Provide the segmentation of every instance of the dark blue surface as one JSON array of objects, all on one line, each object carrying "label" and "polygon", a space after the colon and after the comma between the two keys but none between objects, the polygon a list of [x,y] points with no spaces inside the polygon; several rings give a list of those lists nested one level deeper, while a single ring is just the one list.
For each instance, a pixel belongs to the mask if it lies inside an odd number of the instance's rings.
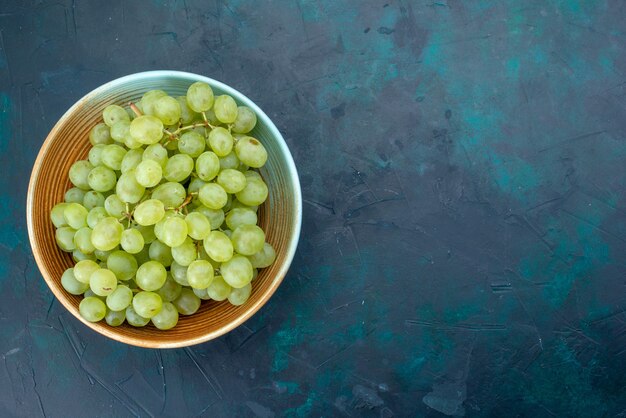
[{"label": "dark blue surface", "polygon": [[[626,197],[626,3],[619,1],[273,1],[203,1],[83,2],[64,0],[56,2],[0,2],[0,151],[2,155],[0,261],[0,416],[433,416],[626,416]],[[149,69],[179,69],[206,75],[236,87],[262,107],[285,135],[300,172],[305,202],[302,239],[290,273],[269,303],[244,326],[215,341],[187,349],[158,351],[127,347],[90,332],[53,300],[31,256],[25,225],[25,195],[32,162],[47,133],[64,111],[84,94],[112,78]]]}]

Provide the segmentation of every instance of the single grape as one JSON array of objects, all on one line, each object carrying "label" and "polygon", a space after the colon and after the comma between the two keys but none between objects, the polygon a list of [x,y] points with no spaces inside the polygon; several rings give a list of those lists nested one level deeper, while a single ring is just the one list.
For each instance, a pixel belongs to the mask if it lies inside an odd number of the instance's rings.
[{"label": "single grape", "polygon": [[211,226],[210,222],[204,214],[197,212],[191,212],[185,217],[185,221],[188,227],[188,235],[192,238],[196,240],[203,240],[208,236],[211,231]]},{"label": "single grape", "polygon": [[188,88],[186,98],[189,108],[198,113],[208,111],[214,105],[214,95],[211,87],[207,84],[203,82],[195,82]]},{"label": "single grape", "polygon": [[262,268],[269,267],[275,261],[276,257],[276,253],[273,247],[269,243],[265,242],[262,250],[248,257],[251,263],[254,268]]},{"label": "single grape", "polygon": [[193,211],[203,214],[209,220],[212,230],[217,229],[221,226],[224,221],[225,216],[223,209],[211,209],[201,204]]},{"label": "single grape", "polygon": [[192,177],[189,184],[187,188],[188,193],[197,193],[202,185],[206,184],[206,182],[197,177]]},{"label": "single grape", "polygon": [[250,167],[259,168],[263,166],[267,160],[268,156],[266,149],[258,140],[252,137],[246,136],[237,141],[235,147],[235,151],[239,160]]},{"label": "single grape", "polygon": [[126,209],[126,204],[115,194],[111,194],[106,198],[104,203],[104,207],[109,215],[116,218],[120,218]]},{"label": "single grape", "polygon": [[225,156],[219,158],[219,167],[222,169],[236,169],[239,167],[240,163],[239,159],[234,151],[231,152]]},{"label": "single grape", "polygon": [[124,139],[124,144],[129,150],[133,150],[138,149],[136,150],[142,149],[143,144],[135,139],[130,135],[130,126],[129,129],[129,133]]},{"label": "single grape", "polygon": [[181,122],[184,124],[189,124],[197,118],[197,114],[189,107],[187,101],[186,96],[180,96],[176,97],[181,109]]},{"label": "single grape", "polygon": [[196,172],[199,178],[204,181],[210,181],[218,175],[220,168],[220,160],[215,153],[208,151],[201,154],[196,160],[195,169],[196,167]]},{"label": "single grape", "polygon": [[116,187],[116,193],[123,202],[128,203],[138,203],[143,196],[145,192],[145,187],[138,183],[136,179],[135,170],[132,169],[121,175],[117,182]]},{"label": "single grape", "polygon": [[182,183],[186,179],[187,179],[193,170],[194,166],[194,160],[189,155],[185,154],[177,154],[169,158],[166,165],[163,175],[168,181]]},{"label": "single grape", "polygon": [[133,213],[134,220],[140,225],[145,226],[153,225],[160,221],[164,217],[165,213],[164,205],[161,200],[153,199],[149,199],[136,206]]},{"label": "single grape", "polygon": [[249,256],[254,254],[263,249],[263,245],[265,241],[265,234],[263,230],[256,225],[239,225],[233,232],[231,239],[235,251],[240,254]]},{"label": "single grape", "polygon": [[97,144],[91,148],[88,154],[88,161],[95,167],[101,165],[101,153],[105,146],[105,144]]},{"label": "single grape", "polygon": [[258,270],[257,268],[253,268],[253,275],[251,281],[253,281],[257,278],[258,274]]},{"label": "single grape", "polygon": [[124,157],[127,152],[127,150],[119,145],[115,144],[110,144],[105,146],[101,153],[101,160],[103,164],[113,170],[120,170],[122,161]]},{"label": "single grape", "polygon": [[167,96],[167,93],[161,90],[150,90],[143,95],[142,98],[138,104],[136,104],[145,115],[155,115],[155,107],[158,100],[163,97]]},{"label": "single grape", "polygon": [[251,292],[251,284],[249,283],[241,288],[233,288],[231,292],[228,297],[229,302],[233,305],[238,306],[243,304],[249,299]]},{"label": "single grape", "polygon": [[74,163],[70,168],[69,173],[69,178],[73,185],[83,190],[89,190],[88,178],[89,172],[93,169],[93,165],[88,161],[83,160],[79,160]]},{"label": "single grape", "polygon": [[168,330],[177,325],[178,319],[179,314],[176,308],[173,304],[169,302],[164,302],[162,306],[161,310],[155,315],[150,319],[155,327],[161,330]]},{"label": "single grape", "polygon": [[56,228],[61,228],[59,227],[68,226],[64,216],[64,211],[68,204],[64,202],[55,205],[52,209],[50,215],[51,220],[53,224]]},{"label": "single grape", "polygon": [[149,244],[156,240],[156,237],[153,226],[147,226],[137,225],[133,228],[138,230],[141,234],[144,240],[144,244]]},{"label": "single grape", "polygon": [[207,293],[207,289],[205,287],[204,289],[192,288],[193,293],[198,297],[203,300],[211,300]]},{"label": "single grape", "polygon": [[235,230],[238,226],[245,225],[256,225],[258,220],[257,214],[253,210],[245,208],[234,208],[226,214],[225,220],[226,224],[231,230]]},{"label": "single grape", "polygon": [[146,325],[150,320],[149,318],[145,318],[138,314],[135,310],[132,305],[126,308],[125,313],[126,317],[126,321],[131,325],[135,327],[142,327]]},{"label": "single grape", "polygon": [[130,118],[126,111],[121,106],[115,105],[109,105],[104,109],[103,114],[103,119],[105,124],[110,127],[116,123],[122,121],[129,121]]},{"label": "single grape", "polygon": [[127,152],[122,161],[121,166],[121,173],[125,173],[131,169],[135,169],[141,162],[143,157],[144,149],[132,149]]},{"label": "single grape", "polygon": [[184,201],[187,196],[184,186],[179,183],[175,182],[168,182],[160,185],[155,188],[152,193],[151,197],[154,199],[160,200],[166,207],[175,208],[179,207]]},{"label": "single grape", "polygon": [[226,192],[220,185],[213,183],[208,183],[201,187],[199,191],[198,197],[202,204],[212,209],[218,209],[223,208],[226,204],[228,200],[228,196]]},{"label": "single grape", "polygon": [[232,169],[223,169],[219,174],[217,178],[217,182],[226,192],[231,194],[236,193],[244,189],[247,182],[245,175],[239,171]]},{"label": "single grape", "polygon": [[178,215],[172,210],[167,210],[165,213],[164,217],[158,222],[154,225],[154,233],[157,238],[161,241],[163,241],[163,227],[167,218]]},{"label": "single grape", "polygon": [[[137,261],[140,265],[150,261],[149,252],[149,246],[145,245],[143,249],[138,253],[134,255]],[[132,280],[130,283],[134,283]]]},{"label": "single grape", "polygon": [[263,180],[248,177],[247,181],[246,186],[241,192],[236,193],[236,198],[242,203],[246,205],[253,206],[258,206],[266,200],[268,196],[268,189],[266,185]]},{"label": "single grape", "polygon": [[96,260],[95,254],[85,254],[80,251],[76,248],[72,253],[72,258],[74,262],[78,262],[84,260]]},{"label": "single grape", "polygon": [[74,229],[79,229],[87,225],[86,220],[88,214],[88,210],[79,203],[70,203],[65,207],[64,214],[65,220],[68,225]]},{"label": "single grape", "polygon": [[110,254],[107,260],[107,268],[112,271],[119,280],[126,281],[134,277],[138,268],[138,264],[134,256],[124,251],[118,250]]},{"label": "single grape", "polygon": [[232,128],[233,132],[240,133],[247,133],[251,131],[256,125],[257,119],[256,115],[253,110],[248,107],[244,106],[239,106],[238,108],[237,117],[234,123]]},{"label": "single grape", "polygon": [[104,302],[100,299],[96,297],[86,297],[79,303],[79,312],[82,317],[86,320],[90,322],[97,322],[101,320],[105,317],[106,313],[106,306]]},{"label": "single grape", "polygon": [[60,249],[67,252],[71,252],[77,248],[74,242],[74,237],[76,230],[68,226],[58,228],[55,232],[55,238],[56,242]]},{"label": "single grape", "polygon": [[251,263],[245,256],[236,254],[228,261],[221,264],[220,272],[225,281],[233,288],[240,288],[250,283],[253,273],[253,269]]},{"label": "single grape", "polygon": [[217,125],[221,123],[217,118],[213,109],[210,109],[204,112],[204,113],[209,123],[210,123],[213,125]]},{"label": "single grape", "polygon": [[166,149],[159,143],[150,145],[144,150],[142,158],[144,160],[148,159],[153,160],[157,162],[164,168],[167,162],[168,157],[168,153]]},{"label": "single grape", "polygon": [[127,286],[123,285],[119,285],[115,290],[106,297],[106,304],[108,308],[114,311],[118,311],[125,310],[131,304],[133,297],[133,293],[131,289]]},{"label": "single grape", "polygon": [[138,117],[131,122],[130,127],[130,136],[137,142],[148,145],[155,144],[160,141],[163,135],[163,122],[157,117],[148,115],[144,115]]},{"label": "single grape", "polygon": [[171,253],[174,260],[179,264],[183,266],[189,266],[197,257],[197,251],[196,246],[190,238],[186,238],[184,242],[180,245],[172,248]]},{"label": "single grape", "polygon": [[92,235],[92,243],[97,250],[106,251],[112,250],[114,248],[120,243],[122,233],[124,228],[116,218],[112,217],[107,217],[100,220],[93,230]]},{"label": "single grape", "polygon": [[122,120],[117,122],[111,126],[110,131],[111,138],[117,142],[121,143],[125,143],[126,139],[130,136],[130,120]]},{"label": "single grape", "polygon": [[212,231],[203,242],[203,247],[210,258],[218,262],[224,262],[230,260],[233,256],[233,244],[227,235],[220,231]]},{"label": "single grape", "polygon": [[170,269],[172,277],[176,282],[183,286],[189,286],[186,275],[187,273],[187,266],[182,266],[175,262],[173,262]]},{"label": "single grape", "polygon": [[165,267],[169,267],[172,263],[174,259],[172,255],[172,248],[158,240],[155,240],[150,244],[149,249],[149,257],[150,259],[160,263]]},{"label": "single grape", "polygon": [[86,254],[91,254],[96,250],[91,241],[92,229],[86,226],[76,231],[74,238],[74,242],[76,247],[81,253]]},{"label": "single grape", "polygon": [[105,123],[99,123],[93,127],[90,132],[89,137],[90,143],[95,146],[102,144],[107,144],[111,143],[111,137],[109,132],[109,128]]},{"label": "single grape", "polygon": [[206,290],[208,296],[212,299],[218,301],[222,301],[228,298],[231,292],[232,288],[223,278],[221,275],[219,275],[214,277],[214,280]]},{"label": "single grape", "polygon": [[162,121],[166,125],[171,125],[177,123],[181,117],[181,107],[179,103],[175,98],[168,96],[163,96],[156,100],[154,107],[154,115]]},{"label": "single grape", "polygon": [[196,312],[200,308],[201,300],[188,288],[182,288],[180,296],[172,303],[176,308],[180,314],[186,315],[190,315]]},{"label": "single grape", "polygon": [[238,113],[238,109],[237,105],[235,101],[231,96],[225,95],[220,95],[215,98],[215,102],[213,108],[215,115],[220,122],[229,124],[234,122],[237,118]]},{"label": "single grape", "polygon": [[146,187],[153,187],[157,185],[161,180],[163,176],[163,170],[161,166],[156,160],[146,159],[138,164],[135,170],[135,174],[136,180],[141,186]]},{"label": "single grape", "polygon": [[187,274],[187,280],[189,284],[192,288],[197,288],[204,289],[208,287],[212,282],[214,277],[214,273],[213,266],[208,261],[204,260],[196,260],[191,263],[188,267]]},{"label": "single grape", "polygon": [[120,242],[121,247],[129,254],[136,254],[140,252],[143,248],[145,244],[144,238],[140,231],[136,229],[132,228],[123,231]]},{"label": "single grape", "polygon": [[105,268],[106,266],[106,261],[112,252],[117,250],[119,246],[115,246],[113,249],[105,251],[100,250],[96,249],[94,252],[94,254],[98,260],[105,263]]},{"label": "single grape", "polygon": [[151,318],[160,312],[162,308],[162,301],[159,295],[153,292],[149,291],[141,291],[135,295],[132,301],[132,306],[136,313],[145,318]]},{"label": "single grape", "polygon": [[74,273],[74,268],[68,268],[63,274],[61,278],[61,283],[64,289],[69,293],[73,295],[81,295],[89,288],[89,284],[80,282],[75,278]]},{"label": "single grape", "polygon": [[234,142],[233,138],[229,131],[222,127],[217,127],[212,129],[208,137],[207,142],[215,154],[220,157],[224,157],[228,155],[232,150]]},{"label": "single grape", "polygon": [[171,217],[166,219],[163,225],[163,237],[162,241],[167,245],[171,247],[176,247],[182,244],[185,240],[188,234],[188,228],[186,223],[184,219],[179,217]]},{"label": "single grape", "polygon": [[161,297],[164,302],[171,302],[179,296],[182,289],[182,286],[173,279],[172,275],[168,274],[166,281],[160,289],[158,289],[156,293]]},{"label": "single grape", "polygon": [[142,290],[149,291],[158,290],[165,283],[167,275],[165,268],[162,264],[156,261],[148,261],[140,266],[136,273],[135,281]]},{"label": "single grape", "polygon": [[125,310],[119,311],[108,310],[104,318],[107,324],[111,326],[115,327],[119,326],[123,324],[126,318]]},{"label": "single grape", "polygon": [[117,179],[115,172],[111,169],[107,167],[103,166],[97,166],[91,170],[88,176],[88,184],[90,188],[96,191],[101,192],[106,192],[113,189],[116,185]]},{"label": "single grape", "polygon": [[83,202],[82,203],[84,207],[88,210],[90,210],[96,207],[102,207],[104,204],[104,196],[99,192],[92,190],[87,192],[83,198]]},{"label": "single grape", "polygon": [[115,275],[110,269],[100,268],[92,273],[89,280],[90,289],[98,296],[106,296],[112,293],[116,289],[117,285],[117,279]]}]

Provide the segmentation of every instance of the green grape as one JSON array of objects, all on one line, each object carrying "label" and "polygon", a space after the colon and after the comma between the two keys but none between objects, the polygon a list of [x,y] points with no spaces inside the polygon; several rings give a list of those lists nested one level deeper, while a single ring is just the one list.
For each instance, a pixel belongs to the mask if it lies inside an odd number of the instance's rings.
[{"label": "green grape", "polygon": [[116,105],[109,105],[104,109],[103,114],[103,118],[104,122],[107,126],[111,127],[115,124],[121,121],[129,121],[130,118],[125,109],[120,106]]},{"label": "green grape", "polygon": [[197,193],[202,185],[206,184],[206,182],[197,177],[193,177],[190,181],[190,182],[187,188],[188,193]]},{"label": "green grape", "polygon": [[165,213],[164,217],[158,222],[154,225],[154,233],[157,238],[162,241],[163,241],[163,226],[165,223],[166,219],[176,215],[176,214],[177,213],[172,210],[167,210]]},{"label": "green grape", "polygon": [[103,164],[113,170],[120,170],[122,161],[124,157],[127,152],[127,150],[119,145],[115,144],[110,144],[105,146],[101,153],[101,160]]},{"label": "green grape", "polygon": [[68,268],[63,274],[61,278],[61,283],[64,289],[69,293],[73,295],[81,295],[89,288],[89,284],[84,283],[80,282],[75,278],[74,273],[74,268]]},{"label": "green grape", "polygon": [[219,209],[225,206],[228,200],[228,196],[226,192],[220,185],[213,183],[209,183],[202,186],[199,191],[198,197],[202,204],[212,209]]},{"label": "green grape", "polygon": [[166,125],[171,125],[177,123],[181,117],[181,107],[178,101],[173,97],[168,96],[164,96],[155,101],[154,108],[154,115],[162,121]]},{"label": "green grape", "polygon": [[214,277],[214,279],[210,286],[206,289],[207,295],[212,299],[216,301],[222,301],[228,298],[231,292],[232,288],[223,278],[221,275],[219,275]]},{"label": "green grape", "polygon": [[253,281],[257,278],[258,274],[258,270],[257,268],[253,268],[253,275],[251,281]]},{"label": "green grape", "polygon": [[143,248],[145,244],[144,238],[140,231],[136,229],[133,228],[124,230],[121,237],[120,244],[124,251],[130,254],[136,254],[140,252]]},{"label": "green grape", "polygon": [[210,109],[204,112],[204,113],[209,123],[213,125],[217,125],[221,123],[217,118],[213,109]]},{"label": "green grape", "polygon": [[235,209],[243,209],[250,210],[256,214],[258,210],[258,206],[250,206],[246,205],[239,201],[236,198],[232,200],[231,207],[231,211]]},{"label": "green grape", "polygon": [[185,240],[188,234],[188,228],[186,223],[184,219],[179,217],[170,217],[164,221],[163,228],[163,236],[162,242],[171,247],[176,247],[182,244]]},{"label": "green grape", "polygon": [[114,248],[120,243],[122,233],[124,228],[116,218],[112,217],[107,217],[99,221],[97,225],[93,228],[92,237],[92,243],[97,250],[106,251],[112,250]]},{"label": "green grape", "polygon": [[153,160],[160,164],[163,169],[167,162],[168,157],[168,153],[166,149],[160,144],[151,144],[144,150],[142,159],[145,160],[150,159],[148,160]]},{"label": "green grape", "polygon": [[122,120],[111,126],[110,132],[111,138],[117,142],[124,143],[127,138],[130,137],[130,120]]},{"label": "green grape", "polygon": [[186,315],[190,315],[196,312],[200,308],[201,300],[188,288],[183,288],[180,295],[177,299],[172,302],[180,314]]},{"label": "green grape", "polygon": [[129,129],[129,133],[124,139],[124,145],[130,150],[138,149],[142,149],[143,144],[135,139],[130,135],[130,126]]},{"label": "green grape", "polygon": [[88,184],[90,188],[96,191],[101,192],[106,192],[113,189],[116,185],[117,179],[115,172],[111,169],[107,167],[103,166],[97,166],[91,170],[88,176]]},{"label": "green grape", "polygon": [[149,318],[145,318],[138,314],[135,310],[132,305],[125,309],[126,320],[131,326],[138,327],[142,327],[146,325],[150,320]]},{"label": "green grape", "polygon": [[263,245],[265,241],[265,234],[263,230],[256,225],[239,225],[233,232],[231,239],[235,251],[243,255],[252,255],[263,249]]},{"label": "green grape", "polygon": [[105,317],[106,313],[106,306],[104,302],[100,299],[92,296],[93,297],[86,297],[80,302],[79,307],[79,312],[81,316],[86,320],[90,322],[97,322],[101,320]]},{"label": "green grape", "polygon": [[169,158],[164,171],[163,175],[168,181],[173,182],[177,182],[181,183],[190,175],[193,170],[194,166],[194,160],[189,155],[183,154],[177,154]]},{"label": "green grape", "polygon": [[68,189],[65,194],[64,197],[65,202],[69,204],[74,203],[82,204],[84,197],[84,196],[86,192],[76,187],[75,187]]},{"label": "green grape", "polygon": [[145,318],[151,318],[160,312],[162,308],[162,300],[158,294],[150,291],[141,291],[136,294],[132,301],[132,306],[136,313]]},{"label": "green grape", "polygon": [[108,308],[114,311],[118,311],[125,310],[131,304],[133,297],[133,293],[131,289],[127,286],[123,285],[118,285],[116,289],[106,297],[106,304]]},{"label": "green grape", "polygon": [[227,194],[227,200],[225,204],[222,208],[223,211],[226,212],[230,211],[233,198],[233,196],[229,194]]},{"label": "green grape", "polygon": [[[143,264],[149,261],[150,261],[149,252],[149,246],[145,245],[142,250],[138,253],[134,254],[138,264]],[[135,283],[131,281],[130,283]]]},{"label": "green grape", "polygon": [[104,318],[107,324],[114,327],[119,326],[123,324],[126,318],[125,310],[120,311],[116,311],[108,310]]},{"label": "green grape", "polygon": [[104,196],[100,193],[93,190],[86,193],[83,199],[82,203],[84,207],[88,210],[90,210],[96,207],[102,207],[104,204]]},{"label": "green grape", "polygon": [[265,242],[262,249],[256,253],[248,257],[251,263],[254,268],[265,268],[270,266],[275,261],[276,257],[276,253],[273,247],[269,243]]},{"label": "green grape", "polygon": [[52,209],[50,215],[51,220],[53,224],[56,228],[61,228],[59,227],[68,226],[64,216],[64,211],[68,204],[64,202],[55,205]]},{"label": "green grape", "polygon": [[68,226],[58,228],[55,232],[55,238],[56,242],[60,249],[66,252],[71,252],[77,248],[74,242],[74,237],[76,230]]},{"label": "green grape", "polygon": [[264,202],[267,198],[268,194],[268,189],[266,185],[263,180],[256,179],[248,177],[247,181],[246,186],[241,192],[236,193],[236,198],[242,203],[249,206],[257,206]]},{"label": "green grape", "polygon": [[94,254],[98,260],[103,261],[101,262],[106,262],[110,254],[118,249],[118,246],[117,246],[113,248],[113,249],[105,251],[99,250],[97,248],[94,252]]},{"label": "green grape", "polygon": [[187,280],[190,286],[193,288],[205,289],[210,285],[213,280],[214,274],[213,266],[208,261],[204,260],[196,260],[191,263],[188,267],[187,274]]},{"label": "green grape", "polygon": [[229,124],[234,122],[237,118],[238,114],[238,109],[237,105],[235,101],[231,96],[225,95],[220,95],[215,98],[215,102],[213,108],[215,115],[220,122]]},{"label": "green grape", "polygon": [[206,83],[198,81],[194,83],[188,88],[186,98],[189,108],[196,112],[204,112],[210,109],[214,103],[214,95],[211,87]]},{"label": "green grape", "polygon": [[155,116],[145,115],[135,118],[130,125],[130,136],[139,143],[149,145],[158,143],[161,139],[163,135],[163,122]]},{"label": "green grape", "polygon": [[226,155],[227,156],[221,157],[219,159],[219,166],[222,170],[225,169],[236,169],[239,167],[240,163],[239,159],[234,151],[233,151]]},{"label": "green grape", "polygon": [[187,267],[180,265],[174,261],[171,265],[170,271],[173,279],[178,283],[183,286],[189,286],[186,275],[187,273]]},{"label": "green grape", "polygon": [[94,167],[100,165],[101,163],[101,153],[105,146],[104,144],[97,144],[91,148],[88,154],[88,160]]},{"label": "green grape", "polygon": [[236,254],[228,261],[221,264],[220,272],[225,281],[233,288],[240,288],[250,283],[253,273],[253,269],[251,263],[245,256]]},{"label": "green grape", "polygon": [[233,244],[227,235],[220,231],[212,231],[203,242],[203,247],[210,258],[218,262],[224,262],[230,260],[233,256]]},{"label": "green grape", "polygon": [[207,289],[206,288],[200,289],[196,288],[192,288],[193,293],[198,297],[203,300],[211,300],[207,293]]},{"label": "green grape", "polygon": [[[171,151],[176,151],[178,148],[178,141],[176,140],[169,140],[164,144],[164,148],[170,152],[171,154]],[[171,131],[169,128],[168,131],[169,129],[171,133]]]},{"label": "green grape", "polygon": [[144,240],[144,244],[149,244],[156,240],[156,237],[153,226],[147,226],[137,225],[133,227],[138,230],[141,234]]},{"label": "green grape", "polygon": [[178,319],[179,314],[176,308],[173,304],[169,302],[162,303],[162,309],[155,315],[150,319],[155,327],[161,330],[168,330],[176,326]]},{"label": "green grape", "polygon": [[174,280],[172,276],[168,273],[166,281],[162,287],[156,292],[161,298],[165,302],[171,302],[176,299],[181,294],[182,286]]},{"label": "green grape", "polygon": [[222,231],[226,236],[227,234],[227,236],[230,240],[232,236],[232,231],[227,229]]},{"label": "green grape", "polygon": [[120,218],[126,209],[126,205],[116,194],[112,194],[106,198],[104,203],[104,207],[109,215],[116,218]]},{"label": "green grape", "polygon": [[156,160],[146,159],[137,165],[135,172],[136,181],[143,187],[153,187],[157,185],[161,180],[163,176],[163,170],[161,166]]},{"label": "green grape", "polygon": [[125,173],[130,170],[135,168],[141,163],[144,151],[143,149],[132,149],[127,152],[122,161],[121,166],[121,173]]},{"label": "green grape", "polygon": [[216,154],[212,152],[208,151],[203,153],[197,158],[195,168],[196,168],[196,172],[199,178],[204,181],[210,181],[218,175],[220,168],[220,161]]},{"label": "green grape", "polygon": [[245,175],[239,171],[232,169],[223,169],[219,174],[217,178],[217,183],[228,193],[236,193],[244,189],[247,181]]},{"label": "green grape", "polygon": [[258,140],[252,137],[246,136],[237,141],[235,147],[235,151],[239,160],[250,167],[259,168],[263,166],[266,163],[268,156],[266,149]]},{"label": "green grape", "polygon": [[138,268],[138,264],[134,256],[124,251],[118,250],[110,254],[107,260],[107,268],[112,271],[119,280],[126,281],[134,277]]},{"label": "green grape", "polygon": [[81,253],[86,254],[91,254],[96,250],[91,241],[92,229],[86,226],[77,230],[74,236],[74,242],[76,247]]},{"label": "green grape", "polygon": [[209,220],[202,213],[196,212],[190,212],[185,218],[188,228],[188,235],[192,238],[196,240],[202,240],[206,238],[211,231],[211,225]]},{"label": "green grape", "polygon": [[231,292],[228,297],[229,302],[233,305],[238,306],[243,304],[249,299],[251,292],[251,284],[249,283],[241,288],[233,288]]},{"label": "green grape", "polygon": [[117,285],[117,279],[115,275],[110,269],[100,268],[92,273],[89,280],[90,289],[98,296],[106,296],[112,293],[116,289]]},{"label": "green grape", "polygon": [[257,119],[256,115],[253,110],[248,107],[244,106],[239,106],[237,116],[232,128],[233,132],[240,133],[247,133],[251,131],[256,125]]},{"label": "green grape", "polygon": [[238,226],[245,225],[256,225],[258,220],[257,214],[253,210],[245,208],[232,208],[226,216],[225,220],[226,224],[231,230],[235,230]]},{"label": "green grape", "polygon": [[193,211],[201,213],[209,220],[212,229],[217,229],[221,226],[224,221],[224,211],[221,209],[211,209],[201,204]]},{"label": "green grape", "polygon": [[248,170],[243,172],[244,176],[246,176],[246,179],[252,179],[263,180],[263,179],[260,174],[256,171],[252,170]]},{"label": "green grape", "polygon": [[181,153],[186,154],[190,156],[195,158],[202,154],[205,148],[205,138],[196,132],[190,131],[183,134],[178,141],[178,149]]},{"label": "green grape", "polygon": [[157,290],[162,287],[166,280],[167,273],[164,266],[160,263],[156,261],[148,261],[139,267],[136,273],[135,281],[142,290],[149,291]]},{"label": "green grape", "polygon": [[85,254],[80,251],[77,249],[72,252],[72,258],[74,262],[78,262],[84,260],[96,260],[96,258],[94,254]]},{"label": "green grape", "polygon": [[143,196],[145,192],[145,187],[139,184],[136,179],[135,170],[132,169],[121,175],[117,182],[116,187],[116,193],[123,202],[130,203],[138,203]]},{"label": "green grape", "polygon": [[90,143],[95,146],[102,144],[107,144],[111,143],[111,137],[109,132],[109,128],[105,123],[99,123],[93,127],[90,132],[89,137]]},{"label": "green grape", "polygon": [[150,115],[155,115],[155,107],[158,100],[162,97],[168,96],[166,95],[168,94],[161,90],[150,90],[143,95],[140,101],[137,105],[142,110],[143,114]]},{"label": "green grape", "polygon": [[197,114],[189,107],[187,101],[186,96],[180,96],[176,97],[181,109],[181,122],[184,124],[188,124],[197,118]]},{"label": "green grape", "polygon": [[94,297],[100,300],[105,301],[105,298],[97,295],[90,289],[89,289],[82,295],[86,298],[90,297]]},{"label": "green grape", "polygon": [[208,137],[207,142],[215,154],[220,157],[224,157],[228,155],[232,150],[234,142],[233,138],[229,131],[222,127],[217,127],[212,129]]},{"label": "green grape", "polygon": [[165,213],[164,205],[162,201],[152,198],[154,199],[149,199],[137,205],[133,213],[134,220],[140,225],[145,226],[153,225],[160,221],[164,217]]},{"label": "green grape", "polygon": [[196,247],[194,243],[190,238],[186,238],[184,242],[180,245],[172,248],[171,253],[174,260],[179,264],[185,266],[189,266],[197,257],[197,252]]},{"label": "green grape", "polygon": [[168,182],[160,185],[155,188],[152,193],[151,197],[154,199],[160,200],[166,207],[175,208],[179,207],[184,201],[187,196],[184,186],[179,183],[175,182]]},{"label": "green grape", "polygon": [[158,240],[154,240],[150,245],[149,248],[149,257],[150,259],[160,263],[164,266],[168,267],[172,264],[173,260],[172,252],[172,248]]},{"label": "green grape", "polygon": [[83,190],[89,190],[89,185],[87,179],[90,171],[92,170],[93,166],[89,161],[79,160],[74,163],[70,168],[69,173],[69,178],[73,185]]}]

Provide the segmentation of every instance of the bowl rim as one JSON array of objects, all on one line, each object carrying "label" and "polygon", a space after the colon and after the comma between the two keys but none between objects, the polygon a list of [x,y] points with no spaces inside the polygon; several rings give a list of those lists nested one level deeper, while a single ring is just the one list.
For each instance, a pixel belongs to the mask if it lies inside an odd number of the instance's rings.
[{"label": "bowl rim", "polygon": [[[242,324],[255,314],[270,298],[274,294],[286,275],[293,260],[301,232],[302,218],[302,195],[299,177],[292,155],[281,133],[264,111],[245,95],[234,88],[212,78],[193,73],[173,70],[156,70],[130,74],[110,81],[94,89],[75,102],[58,120],[48,134],[39,151],[32,170],[28,188],[26,205],[29,242],[38,268],[44,280],[56,298],[75,317],[94,331],[118,342],[145,348],[179,348],[200,344],[224,335]],[[258,118],[261,119],[277,142],[285,158],[290,176],[293,182],[294,212],[295,219],[294,234],[287,247],[285,261],[261,298],[249,306],[234,320],[214,331],[193,338],[162,342],[147,341],[133,336],[121,336],[111,327],[87,321],[76,312],[62,291],[50,285],[51,279],[48,274],[42,270],[43,260],[38,250],[33,227],[35,181],[40,175],[42,161],[48,152],[53,139],[65,120],[81,106],[92,98],[114,87],[129,82],[162,77],[177,77],[191,82],[202,81],[223,91],[254,110]]]}]

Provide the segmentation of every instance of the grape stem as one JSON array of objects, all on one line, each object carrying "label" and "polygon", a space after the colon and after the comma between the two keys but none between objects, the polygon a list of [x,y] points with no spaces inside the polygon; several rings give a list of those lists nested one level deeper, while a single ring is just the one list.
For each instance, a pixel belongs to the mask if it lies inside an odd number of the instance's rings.
[{"label": "grape stem", "polygon": [[141,111],[139,109],[135,104],[134,102],[129,102],[129,106],[133,112],[134,112],[137,117],[138,115],[138,117],[143,115]]}]

